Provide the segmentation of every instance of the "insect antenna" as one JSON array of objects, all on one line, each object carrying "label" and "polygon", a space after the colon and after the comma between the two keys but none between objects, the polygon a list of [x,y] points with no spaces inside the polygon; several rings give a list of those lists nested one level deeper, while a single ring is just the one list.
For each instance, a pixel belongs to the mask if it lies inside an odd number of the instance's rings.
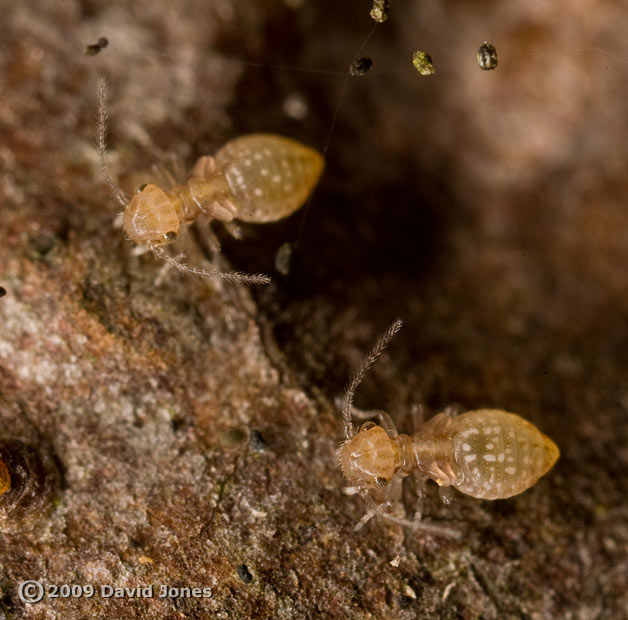
[{"label": "insect antenna", "polygon": [[272,281],[269,277],[263,274],[248,274],[241,272],[223,272],[217,269],[206,270],[183,263],[171,256],[162,248],[154,245],[151,249],[156,257],[163,260],[169,265],[180,271],[203,277],[214,277],[223,279],[231,283],[262,284],[268,284]]},{"label": "insect antenna", "polygon": [[343,399],[341,414],[344,424],[345,438],[349,439],[354,435],[354,431],[351,416],[353,398],[357,389],[364,378],[369,369],[382,353],[396,333],[402,328],[402,321],[397,319],[380,338],[362,362],[358,370],[352,378],[347,386]]},{"label": "insect antenna", "polygon": [[98,106],[97,135],[97,143],[100,163],[103,176],[112,193],[124,209],[129,200],[122,190],[115,184],[109,172],[106,162],[106,141],[108,96],[105,78],[100,78],[99,83]]}]

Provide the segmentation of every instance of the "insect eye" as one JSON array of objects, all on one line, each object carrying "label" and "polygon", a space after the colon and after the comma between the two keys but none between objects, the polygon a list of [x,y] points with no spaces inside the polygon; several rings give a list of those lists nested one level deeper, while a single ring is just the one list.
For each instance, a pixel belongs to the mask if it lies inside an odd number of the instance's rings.
[{"label": "insect eye", "polygon": [[377,486],[379,487],[383,487],[387,485],[388,484],[388,480],[387,479],[382,477],[378,477],[375,481]]},{"label": "insect eye", "polygon": [[147,184],[139,184],[136,189],[136,193],[141,193],[147,186]]},{"label": "insect eye", "polygon": [[359,431],[360,432],[368,430],[376,426],[376,423],[372,421],[367,421],[360,426]]},{"label": "insect eye", "polygon": [[168,241],[174,241],[176,240],[178,235],[177,234],[175,231],[171,231],[164,234],[164,239]]}]

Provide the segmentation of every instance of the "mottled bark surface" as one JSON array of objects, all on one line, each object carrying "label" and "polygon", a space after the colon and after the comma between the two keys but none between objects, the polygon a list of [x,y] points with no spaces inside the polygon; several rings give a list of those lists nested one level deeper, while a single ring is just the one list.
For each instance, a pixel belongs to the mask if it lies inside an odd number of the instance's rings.
[{"label": "mottled bark surface", "polygon": [[[371,73],[346,79],[344,74],[374,23],[364,2],[254,1],[103,3],[0,0],[0,284],[8,293],[0,299],[0,435],[35,446],[57,463],[62,481],[50,510],[27,532],[0,535],[0,618],[542,618],[607,619],[628,617],[628,264],[626,7],[614,2],[395,2],[389,20],[375,29],[361,53],[374,61]],[[457,494],[453,505],[443,506],[432,486],[425,517],[461,531],[461,541],[434,538],[375,521],[353,533],[365,506],[344,495],[334,452],[342,432],[333,403],[358,360],[396,316],[406,325],[358,392],[358,407],[388,409],[403,431],[411,432],[410,405],[504,408],[524,416],[554,439],[563,453],[556,467],[530,491],[509,500],[488,503]],[[247,227],[244,240],[225,239],[222,266],[274,275],[269,287],[249,289],[169,273],[156,287],[160,266],[149,253],[138,257],[113,223],[118,209],[102,181],[94,142],[97,83],[102,74],[108,79],[111,103],[110,168],[126,192],[156,177],[150,166],[173,158],[187,165],[237,135],[258,130],[280,133],[326,151],[327,169],[308,210],[277,224]],[[47,599],[33,606],[20,601],[16,584],[29,578],[51,584],[210,587],[212,598]],[[279,245],[299,239],[296,266],[286,278],[272,270]],[[208,265],[202,226],[180,244],[191,263]],[[497,47],[499,67],[490,73],[478,69],[475,52],[485,39]],[[429,51],[437,74],[421,78],[411,64],[413,50]],[[84,47],[105,35],[110,45],[95,56],[84,56]],[[266,445],[246,440],[251,429],[260,432]]]}]

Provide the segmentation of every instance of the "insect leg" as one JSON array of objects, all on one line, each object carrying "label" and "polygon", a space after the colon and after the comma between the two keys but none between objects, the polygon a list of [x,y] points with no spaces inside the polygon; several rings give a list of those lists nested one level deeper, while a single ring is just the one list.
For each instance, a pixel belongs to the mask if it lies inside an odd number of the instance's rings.
[{"label": "insect leg", "polygon": [[447,413],[439,413],[431,418],[424,424],[420,427],[419,431],[425,435],[437,435],[445,433],[453,421]]},{"label": "insect leg", "polygon": [[388,514],[387,510],[394,507],[394,505],[400,503],[402,488],[402,478],[398,476],[392,478],[390,482],[385,488],[366,490],[361,490],[360,494],[367,505],[368,509],[366,513],[360,520],[356,526],[355,531],[361,529],[373,516],[377,515],[386,518]]},{"label": "insect leg", "polygon": [[413,521],[417,523],[421,520],[423,510],[426,491],[426,480],[424,476],[415,470],[413,473],[416,497],[415,510]]},{"label": "insect leg", "polygon": [[225,228],[230,235],[236,239],[242,239],[242,231],[240,227],[236,222],[232,221],[224,222]]},{"label": "insect leg", "polygon": [[[171,270],[173,266],[171,263],[166,261],[159,270],[153,282],[153,286],[157,288],[163,283],[167,275]],[[138,246],[133,248],[132,253],[135,256],[139,256],[151,250],[152,248],[145,246]],[[172,254],[171,246],[167,246],[163,251],[169,255],[174,261],[183,258],[183,254],[175,255]]]},{"label": "insect leg", "polygon": [[442,470],[434,459],[423,468],[424,473],[436,482],[440,486],[448,486],[455,481],[455,475],[451,467],[452,466],[444,466],[447,471]]},{"label": "insect leg", "polygon": [[211,252],[215,254],[219,253],[221,249],[221,244],[218,238],[215,233],[209,225],[206,230],[202,232],[204,240],[208,245]]},{"label": "insect leg", "polygon": [[346,495],[354,495],[359,493],[362,491],[362,487],[358,486],[351,486],[347,487],[342,487],[342,492]]},{"label": "insect leg", "polygon": [[391,416],[386,412],[382,410],[362,410],[352,407],[350,415],[352,421],[360,422],[374,419],[375,418],[379,419],[380,426],[382,426],[387,432],[392,439],[398,436],[398,432],[395,424]]},{"label": "insect leg", "polygon": [[462,409],[459,405],[448,405],[444,410],[444,414],[450,417],[450,418],[454,418],[455,417],[461,413]]},{"label": "insect leg", "polygon": [[[154,285],[156,288],[161,285],[172,268],[172,266],[166,261],[161,267],[157,275],[154,280]],[[180,256],[175,256],[174,259],[177,260]]]},{"label": "insect leg", "polygon": [[440,486],[439,489],[439,494],[441,501],[446,505],[450,505],[453,500],[453,491],[451,486]]},{"label": "insect leg", "polygon": [[354,528],[354,531],[358,531],[372,518],[377,515],[383,518],[387,518],[386,508],[392,506],[392,501],[388,500],[378,505],[367,492],[363,492],[363,497],[369,508]]},{"label": "insect leg", "polygon": [[411,414],[413,422],[415,432],[419,427],[423,425],[425,416],[425,411],[423,405],[419,404],[412,404],[411,409]]},{"label": "insect leg", "polygon": [[440,525],[431,523],[427,523],[423,521],[411,521],[399,518],[386,514],[382,515],[386,520],[399,525],[407,527],[415,531],[423,531],[432,534],[457,539],[461,538],[461,533],[454,529]]},{"label": "insect leg", "polygon": [[178,181],[174,173],[165,165],[160,163],[161,164],[153,164],[152,167],[156,174],[164,180],[171,186],[177,185]]},{"label": "insect leg", "polygon": [[238,216],[238,210],[234,203],[227,198],[223,198],[219,201],[214,201],[207,207],[201,209],[210,216],[223,222],[229,222]]},{"label": "insect leg", "polygon": [[365,499],[372,506],[362,518],[355,529],[356,531],[364,525],[369,520],[376,515],[391,523],[409,528],[415,531],[422,531],[436,535],[453,538],[460,538],[460,532],[445,526],[429,523],[415,519],[411,521],[394,515],[386,511],[394,505],[394,496],[397,490],[401,491],[401,479],[395,479],[391,485],[390,493],[393,497],[377,505],[367,493]]},{"label": "insect leg", "polygon": [[367,522],[377,514],[380,506],[374,505],[371,509],[367,511],[354,528],[355,532],[359,531]]},{"label": "insect leg", "polygon": [[[424,494],[425,479],[415,474],[415,487],[417,490],[417,497],[418,519],[416,511],[412,521],[402,518],[397,517],[389,513],[382,513],[384,519],[402,526],[406,526],[415,531],[423,531],[442,536],[457,538],[461,535],[457,531],[441,525],[426,523],[421,521],[422,511],[422,502]],[[398,493],[399,499],[401,492],[403,479],[398,478],[392,482],[396,484],[396,489],[391,488],[390,492],[393,500]]]},{"label": "insect leg", "polygon": [[196,162],[191,171],[190,176],[207,177],[213,174],[215,170],[215,161],[213,157],[209,156],[201,156]]},{"label": "insect leg", "polygon": [[[352,420],[361,422],[373,419],[379,417],[381,410],[362,410],[352,406],[351,409],[351,416]],[[341,405],[343,401],[339,399],[338,401]]]},{"label": "insect leg", "polygon": [[398,432],[395,424],[391,416],[387,412],[383,411],[378,411],[377,415],[380,420],[380,424],[388,434],[393,439],[398,436]]}]

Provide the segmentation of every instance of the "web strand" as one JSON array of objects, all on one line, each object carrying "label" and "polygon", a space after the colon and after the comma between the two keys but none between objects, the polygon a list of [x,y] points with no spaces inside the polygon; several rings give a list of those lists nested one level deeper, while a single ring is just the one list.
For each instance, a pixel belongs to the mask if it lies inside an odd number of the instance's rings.
[{"label": "web strand", "polygon": [[[333,114],[323,149],[323,156],[326,157],[344,99],[348,81],[351,77],[350,67],[342,75],[344,76],[340,92]],[[296,238],[294,245],[298,246],[302,238],[311,207],[314,191],[309,198],[304,208]],[[377,22],[371,29],[361,44],[354,56],[354,62],[358,57],[370,39],[378,25]]]}]

